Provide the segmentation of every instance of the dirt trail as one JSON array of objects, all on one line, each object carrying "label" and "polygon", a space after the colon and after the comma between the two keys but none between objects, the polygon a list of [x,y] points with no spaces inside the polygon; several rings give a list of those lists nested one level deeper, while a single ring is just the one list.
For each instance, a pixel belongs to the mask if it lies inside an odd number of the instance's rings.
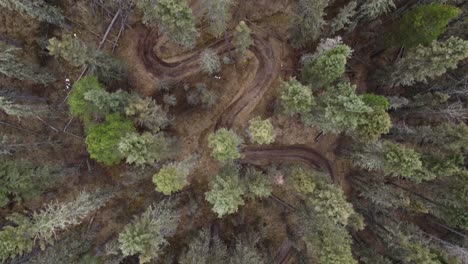
[{"label": "dirt trail", "polygon": [[[281,71],[280,62],[281,64],[280,44],[277,40],[260,32],[252,32],[253,45],[249,49],[258,61],[258,66],[253,78],[240,89],[238,95],[234,97],[215,122],[214,128],[218,129],[222,127],[230,128],[237,124],[244,125],[251,113],[274,82],[279,76]],[[208,47],[220,55],[233,50],[225,39],[216,40],[207,46],[179,57],[166,60],[162,59],[154,52],[154,48],[161,39],[157,30],[140,28],[136,30],[139,38],[137,48],[138,56],[142,62],[147,72],[151,73],[160,83],[175,83],[200,72],[199,62],[201,52]],[[250,146],[245,148],[243,163],[258,164],[265,162],[293,162],[297,161],[318,168],[328,171],[333,181],[335,181],[335,175],[329,161],[321,154],[315,150],[302,145],[293,145],[291,146],[272,146],[260,147]],[[202,133],[201,141],[206,133]],[[209,127],[205,132],[213,128]]]},{"label": "dirt trail", "polygon": [[273,162],[284,162],[288,163],[297,162],[303,163],[312,167],[321,169],[328,172],[333,182],[335,182],[335,176],[333,168],[327,158],[317,151],[304,145],[291,145],[289,146],[249,146],[243,149],[243,159],[240,161],[243,163],[257,165],[264,165]]}]

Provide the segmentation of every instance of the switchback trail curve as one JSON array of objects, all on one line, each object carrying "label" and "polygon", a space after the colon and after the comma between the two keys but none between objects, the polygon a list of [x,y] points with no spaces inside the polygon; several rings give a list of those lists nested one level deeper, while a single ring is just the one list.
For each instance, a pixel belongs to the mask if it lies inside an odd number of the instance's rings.
[{"label": "switchback trail curve", "polygon": [[333,168],[327,158],[317,151],[304,145],[297,145],[283,146],[248,146],[243,149],[241,163],[256,165],[264,165],[271,162],[276,163],[287,163],[300,162],[315,168],[319,168],[329,173],[331,179],[335,184],[336,180]]}]

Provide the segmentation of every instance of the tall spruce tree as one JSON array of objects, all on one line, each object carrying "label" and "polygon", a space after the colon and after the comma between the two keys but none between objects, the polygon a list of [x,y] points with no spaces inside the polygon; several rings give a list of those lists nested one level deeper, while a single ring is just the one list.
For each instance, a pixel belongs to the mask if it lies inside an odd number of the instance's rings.
[{"label": "tall spruce tree", "polygon": [[428,80],[442,75],[447,72],[447,70],[457,68],[457,63],[462,60],[468,57],[468,41],[455,37],[451,37],[444,41],[434,41],[428,47],[420,46],[410,49],[404,58],[397,63],[391,76],[392,82],[396,85],[402,85],[407,86],[415,84],[417,82],[422,82],[426,83]]},{"label": "tall spruce tree", "polygon": [[65,19],[60,9],[56,7],[49,5],[45,1],[41,0],[33,0],[35,1],[27,0],[0,0],[0,7],[1,7],[16,11],[23,15],[26,15],[35,19],[53,24],[60,26],[64,26],[65,22]]}]

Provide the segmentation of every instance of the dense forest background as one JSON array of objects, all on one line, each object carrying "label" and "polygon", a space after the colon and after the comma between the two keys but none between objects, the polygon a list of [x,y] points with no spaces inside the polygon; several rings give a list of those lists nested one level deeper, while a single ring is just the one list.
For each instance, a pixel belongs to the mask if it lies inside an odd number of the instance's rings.
[{"label": "dense forest background", "polygon": [[467,0],[57,0],[0,0],[0,261],[4,263],[207,263],[256,264],[260,263],[381,264],[468,264],[468,13]]}]

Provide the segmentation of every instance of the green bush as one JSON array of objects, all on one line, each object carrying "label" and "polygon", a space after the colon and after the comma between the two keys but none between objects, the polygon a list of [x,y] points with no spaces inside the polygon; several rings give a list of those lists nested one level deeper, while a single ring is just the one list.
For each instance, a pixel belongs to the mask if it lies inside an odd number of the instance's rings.
[{"label": "green bush", "polygon": [[78,81],[74,83],[73,87],[67,100],[70,110],[71,114],[75,117],[77,117],[85,123],[85,125],[89,123],[92,119],[92,115],[95,111],[95,106],[89,101],[85,99],[85,94],[91,91],[99,91],[104,90],[100,84],[95,76],[90,75],[82,78]]},{"label": "green bush", "polygon": [[118,151],[118,145],[122,138],[127,134],[136,131],[131,121],[123,118],[117,114],[112,114],[107,116],[105,122],[101,124],[95,124],[89,127],[88,133],[86,139],[87,150],[92,158],[106,165],[112,165],[118,163],[124,156]]},{"label": "green bush", "polygon": [[403,16],[397,23],[390,36],[390,44],[403,46],[407,48],[415,47],[420,44],[424,45],[428,45],[439,37],[445,30],[450,20],[456,17],[460,14],[460,10],[456,7],[448,5],[433,3],[435,4],[419,5],[403,15]]},{"label": "green bush", "polygon": [[372,94],[365,94],[361,97],[366,105],[372,108],[372,112],[365,113],[362,115],[362,119],[361,123],[357,126],[356,131],[357,136],[361,139],[365,141],[370,140],[377,140],[381,135],[389,132],[391,125],[391,120],[389,115],[386,111],[389,106],[388,100],[383,96],[376,95]]},{"label": "green bush", "polygon": [[275,135],[274,128],[269,119],[263,120],[262,121],[260,117],[255,117],[249,121],[249,125],[248,130],[251,137],[253,141],[259,144],[269,144],[273,143],[275,139]]},{"label": "green bush", "polygon": [[240,137],[236,133],[231,130],[227,130],[226,128],[221,128],[214,133],[209,135],[208,140],[208,145],[212,150],[212,154],[211,152],[212,157],[221,162],[225,162],[240,158],[241,156],[239,150],[239,146],[242,142]]}]

